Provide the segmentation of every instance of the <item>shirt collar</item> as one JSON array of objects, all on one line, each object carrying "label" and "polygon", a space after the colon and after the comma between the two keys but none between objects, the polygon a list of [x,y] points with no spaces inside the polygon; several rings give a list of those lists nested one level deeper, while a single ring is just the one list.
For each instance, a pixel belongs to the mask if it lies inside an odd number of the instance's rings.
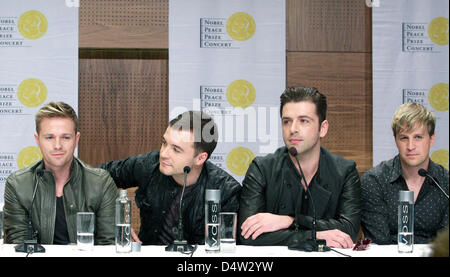
[{"label": "shirt collar", "polygon": [[[391,170],[389,181],[390,179],[390,183],[394,183],[400,176],[403,177],[403,174],[399,155],[398,154],[395,158],[394,156],[393,162],[392,171]],[[429,160],[429,165],[427,170],[430,175],[435,179],[438,174],[438,167],[430,158]]]},{"label": "shirt collar", "polygon": [[401,165],[400,160],[400,156],[398,155],[394,157],[393,162],[392,170],[391,170],[389,178],[390,183],[393,183],[398,180],[399,177],[403,177],[403,174]]}]

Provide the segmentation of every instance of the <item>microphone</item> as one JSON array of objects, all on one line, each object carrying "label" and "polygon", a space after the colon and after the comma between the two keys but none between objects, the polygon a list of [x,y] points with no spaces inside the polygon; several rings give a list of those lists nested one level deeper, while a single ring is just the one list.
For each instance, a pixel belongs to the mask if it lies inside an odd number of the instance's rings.
[{"label": "microphone", "polygon": [[449,197],[449,196],[438,183],[428,172],[428,171],[422,168],[418,170],[418,174],[423,177],[429,177],[435,184],[444,194],[448,199]]},{"label": "microphone", "polygon": [[176,252],[176,251],[184,253],[191,253],[193,252],[195,248],[191,245],[188,244],[186,240],[183,240],[183,234],[184,232],[182,218],[182,202],[186,185],[187,176],[191,169],[189,166],[185,166],[183,170],[184,172],[184,182],[180,200],[179,214],[178,223],[178,238],[171,244],[167,246],[166,245],[165,251],[167,251]]},{"label": "microphone", "polygon": [[15,247],[15,251],[18,252],[27,253],[28,255],[34,253],[44,253],[45,249],[42,245],[38,244],[36,239],[35,239],[33,235],[32,216],[32,210],[39,181],[42,177],[44,170],[40,169],[36,172],[37,177],[35,186],[30,207],[28,210],[28,227],[27,225],[28,233],[28,240],[21,244],[16,245]]},{"label": "microphone", "polygon": [[[313,210],[312,233],[312,239],[304,241],[288,246],[289,249],[294,250],[299,250],[309,252],[320,252],[329,251],[329,247],[326,246],[326,240],[316,239],[316,211],[312,196],[309,189],[305,176],[303,172],[297,156],[297,151],[295,147],[289,148],[289,153],[295,158],[300,170],[301,176],[304,182],[303,186],[305,190],[308,194],[309,199],[310,199]],[[300,182],[301,184],[301,179]]]}]

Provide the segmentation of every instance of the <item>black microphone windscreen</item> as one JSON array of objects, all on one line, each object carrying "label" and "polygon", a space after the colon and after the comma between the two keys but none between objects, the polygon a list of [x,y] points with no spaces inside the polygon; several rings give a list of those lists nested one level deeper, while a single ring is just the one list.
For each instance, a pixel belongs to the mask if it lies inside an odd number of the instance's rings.
[{"label": "black microphone windscreen", "polygon": [[418,174],[423,177],[426,177],[428,173],[425,169],[421,168],[420,170],[419,168]]},{"label": "black microphone windscreen", "polygon": [[184,169],[184,173],[188,174],[190,172],[191,168],[189,166],[185,166]]},{"label": "black microphone windscreen", "polygon": [[44,175],[44,170],[42,169],[38,169],[36,172],[37,175],[41,177],[42,177],[43,173]]},{"label": "black microphone windscreen", "polygon": [[289,151],[289,152],[292,156],[296,156],[297,155],[297,151],[295,147],[290,147],[288,151]]}]

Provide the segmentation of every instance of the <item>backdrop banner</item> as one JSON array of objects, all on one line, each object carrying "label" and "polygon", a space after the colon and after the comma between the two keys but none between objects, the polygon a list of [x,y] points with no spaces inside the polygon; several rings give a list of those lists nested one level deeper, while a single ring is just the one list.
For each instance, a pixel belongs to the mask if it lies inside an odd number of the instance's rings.
[{"label": "backdrop banner", "polygon": [[78,6],[76,1],[46,0],[16,0],[3,2],[0,9],[0,144],[0,207],[4,202],[4,186],[7,178],[12,172],[26,167],[40,160],[42,155],[34,139],[35,126],[34,117],[37,111],[44,105],[51,101],[64,101],[73,107],[77,112],[78,108]]},{"label": "backdrop banner", "polygon": [[436,139],[430,153],[431,159],[449,169],[449,70],[449,2],[445,0],[424,1],[420,0],[397,0],[395,1],[376,1],[377,5],[372,5],[373,61],[373,166],[392,158],[398,153],[391,128],[392,117],[396,109],[402,104],[408,102],[416,102],[422,104],[432,111],[437,116]]},{"label": "backdrop banner", "polygon": [[203,0],[169,0],[169,120],[188,110],[201,110],[213,117],[219,129],[219,141],[216,149],[210,157],[210,161],[227,171],[241,182],[252,159],[256,156],[273,152],[282,145],[281,124],[279,113],[279,97],[286,87],[285,72],[285,0],[219,0],[215,1]]}]

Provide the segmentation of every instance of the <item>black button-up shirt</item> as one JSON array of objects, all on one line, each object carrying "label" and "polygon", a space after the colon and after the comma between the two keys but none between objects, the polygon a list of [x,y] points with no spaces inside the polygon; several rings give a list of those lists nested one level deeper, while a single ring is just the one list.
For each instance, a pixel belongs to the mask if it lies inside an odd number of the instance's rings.
[{"label": "black button-up shirt", "polygon": [[[409,190],[403,176],[399,154],[392,159],[383,162],[366,172],[362,177],[361,181],[362,213],[362,226],[365,236],[370,238],[377,244],[397,244],[398,222],[398,192],[401,190]],[[414,243],[428,243],[436,236],[438,232],[448,227],[449,215],[449,200],[428,176],[422,185],[418,196],[414,205]],[[449,172],[442,166],[432,162],[430,158],[428,173],[436,180],[447,194],[449,190]]]}]

